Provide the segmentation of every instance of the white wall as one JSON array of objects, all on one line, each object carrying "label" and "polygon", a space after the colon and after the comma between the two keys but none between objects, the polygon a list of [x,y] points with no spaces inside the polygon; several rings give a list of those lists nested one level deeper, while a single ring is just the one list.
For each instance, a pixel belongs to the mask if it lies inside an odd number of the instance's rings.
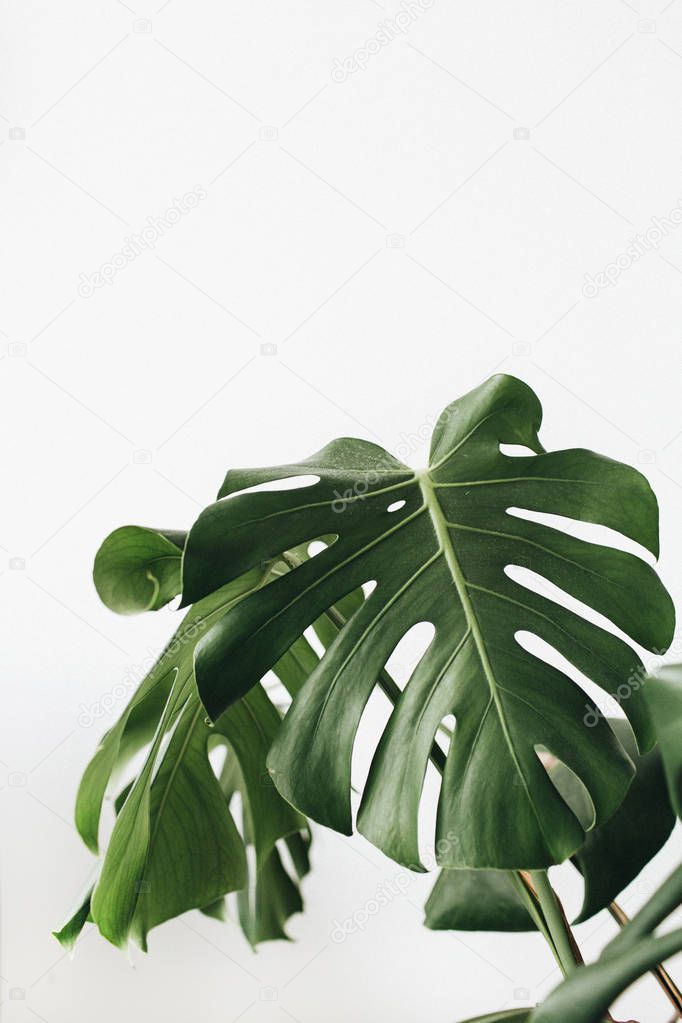
[{"label": "white wall", "polygon": [[[50,2],[3,0],[0,159],[5,296],[0,311],[2,649],[1,782],[3,1020],[57,1023],[149,1018],[210,1023],[345,1020],[447,1023],[477,1012],[534,1001],[558,980],[539,938],[432,934],[421,928],[421,908],[431,880],[418,879],[358,935],[333,943],[333,921],[348,918],[399,870],[364,842],[318,833],[306,915],[291,924],[295,942],[250,953],[236,928],[191,915],[153,933],[149,957],[135,956],[135,965],[90,932],[70,962],[51,937],[83,880],[90,861],[70,822],[77,781],[108,719],[84,728],[82,714],[157,650],[171,627],[171,615],[119,620],[99,605],[89,576],[93,553],[108,530],[127,521],[186,529],[232,464],[271,464],[310,453],[335,436],[352,433],[397,448],[451,400],[497,370],[515,373],[536,387],[546,407],[545,446],[589,446],[638,465],[649,475],[662,503],[662,575],[678,599],[682,489],[679,377],[682,283],[682,230],[672,227],[659,245],[593,298],[583,294],[584,274],[596,274],[627,249],[630,239],[680,204],[682,141],[682,3],[620,0],[434,3],[412,13],[409,30],[370,55],[365,69],[332,79],[335,60],[352,56],[403,8],[373,0],[222,3],[205,0]],[[198,185],[207,193],[195,208],[89,298],[81,285],[144,227]],[[648,980],[626,999],[621,1013],[656,1023],[670,1018],[665,1001]],[[679,835],[624,900],[637,906],[679,852]],[[587,954],[594,955],[614,928],[605,915],[579,929]],[[575,909],[580,893],[564,871],[568,904]]]}]

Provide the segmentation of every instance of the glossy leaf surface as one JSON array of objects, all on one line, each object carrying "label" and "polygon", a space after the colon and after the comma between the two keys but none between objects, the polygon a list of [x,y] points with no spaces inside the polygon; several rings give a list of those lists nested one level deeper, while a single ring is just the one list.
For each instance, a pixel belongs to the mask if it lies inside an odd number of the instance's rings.
[{"label": "glossy leaf surface", "polygon": [[[202,598],[264,560],[322,537],[337,537],[322,552],[267,587],[245,598],[203,636],[196,647],[195,668],[200,696],[213,719],[246,693],[321,613],[361,584],[375,582],[374,589],[327,651],[288,713],[268,761],[281,794],[309,816],[346,834],[353,828],[350,805],[352,746],[364,708],[391,652],[413,625],[428,620],[436,633],[394,708],[374,757],[358,814],[358,830],[396,861],[418,868],[417,814],[428,757],[440,721],[453,713],[457,722],[443,777],[435,835],[444,865],[501,868],[544,867],[572,855],[584,840],[584,828],[549,779],[537,755],[538,746],[548,750],[578,775],[590,794],[597,822],[607,820],[623,800],[634,770],[631,761],[603,718],[587,729],[583,719],[595,707],[574,681],[516,642],[519,631],[541,637],[608,693],[642,667],[634,650],[620,638],[507,572],[508,566],[530,570],[599,613],[644,647],[662,649],[670,642],[674,619],[671,601],[652,568],[633,554],[577,538],[561,529],[510,514],[510,509],[549,513],[608,527],[658,553],[657,501],[643,477],[633,469],[583,449],[544,453],[538,437],[542,409],[532,390],[515,378],[499,375],[447,408],[435,427],[428,470],[417,474],[376,445],[351,439],[338,440],[300,464],[228,472],[219,501],[203,513],[189,534],[184,561],[183,599],[186,604]],[[651,721],[640,692],[634,691],[624,707],[642,750],[653,743]],[[257,485],[304,475],[319,481],[303,488],[238,494]],[[512,458],[501,451],[500,444],[525,445],[537,454]]]}]

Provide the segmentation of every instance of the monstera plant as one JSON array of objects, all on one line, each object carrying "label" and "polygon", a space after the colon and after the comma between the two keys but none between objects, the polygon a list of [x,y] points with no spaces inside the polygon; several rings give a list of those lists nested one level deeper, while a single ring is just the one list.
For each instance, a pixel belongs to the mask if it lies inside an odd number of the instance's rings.
[{"label": "monstera plant", "polygon": [[[654,933],[682,895],[677,873],[629,924],[614,899],[666,841],[679,810],[682,769],[682,680],[676,675],[648,682],[637,647],[661,655],[672,641],[675,610],[650,563],[615,546],[581,538],[575,523],[606,527],[658,556],[658,508],[645,477],[632,468],[580,448],[545,453],[538,437],[542,406],[527,384],[498,375],[448,407],[436,422],[427,469],[416,472],[371,442],[341,438],[305,460],[277,467],[229,470],[218,496],[185,534],[125,526],[106,539],[95,560],[94,581],[106,606],[122,614],[159,609],[178,595],[187,611],[175,635],[95,754],[77,794],[76,823],[86,844],[97,853],[104,796],[111,793],[116,817],[95,881],[57,938],[69,946],[89,919],[115,945],[134,940],[145,949],[149,929],[193,907],[221,917],[226,893],[236,891],[240,924],[251,943],[284,936],[286,920],[302,908],[300,884],[309,868],[310,819],[347,835],[355,828],[395,862],[422,871],[417,816],[429,761],[442,775],[433,836],[440,873],[426,907],[426,925],[438,929],[539,930],[567,978],[543,1007],[488,1017],[570,1023],[605,1020],[613,997],[643,971],[652,969],[677,1010],[682,998],[661,963],[682,945],[679,932]],[[625,926],[597,963],[586,968],[546,871],[569,858],[586,880],[581,921],[606,908]],[[351,762],[360,719],[376,687],[393,705],[353,814]],[[414,625],[430,623],[434,635],[402,689],[385,668],[391,653]],[[589,680],[623,709],[617,720],[607,719],[583,687],[558,664]],[[320,657],[307,638],[314,627]]]}]

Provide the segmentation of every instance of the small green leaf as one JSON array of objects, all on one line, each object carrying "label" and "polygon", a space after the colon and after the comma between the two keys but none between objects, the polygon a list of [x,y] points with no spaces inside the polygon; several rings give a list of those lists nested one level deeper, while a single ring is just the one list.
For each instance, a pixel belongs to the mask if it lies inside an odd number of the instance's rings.
[{"label": "small green leaf", "polygon": [[127,526],[114,530],[101,545],[96,555],[93,574],[95,585],[100,598],[107,607],[120,614],[134,614],[150,610],[158,610],[181,592],[181,562],[186,534],[177,532],[163,532],[137,526]]}]

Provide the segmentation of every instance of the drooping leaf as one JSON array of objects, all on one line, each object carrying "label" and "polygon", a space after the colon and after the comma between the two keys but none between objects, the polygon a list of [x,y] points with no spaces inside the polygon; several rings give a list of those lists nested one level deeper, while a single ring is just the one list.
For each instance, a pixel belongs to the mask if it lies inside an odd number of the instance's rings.
[{"label": "drooping leaf", "polygon": [[210,918],[223,922],[227,921],[227,912],[225,898],[221,897],[211,903],[207,906],[201,907],[201,913]]},{"label": "drooping leaf", "polygon": [[[439,723],[450,713],[457,719],[440,793],[436,835],[445,866],[492,868],[542,867],[562,861],[583,843],[584,829],[548,778],[535,750],[543,746],[577,774],[589,792],[597,823],[607,819],[621,803],[632,777],[633,765],[604,720],[587,729],[582,718],[595,706],[565,674],[526,650],[515,639],[521,630],[541,637],[610,694],[641,665],[635,651],[611,633],[510,576],[506,566],[528,568],[603,615],[645,648],[665,649],[673,632],[673,605],[652,568],[634,555],[576,538],[561,530],[508,513],[510,509],[550,513],[611,527],[657,554],[658,506],[645,479],[637,471],[583,449],[544,453],[537,436],[542,410],[530,387],[513,378],[499,375],[447,408],[433,435],[429,468],[417,474],[377,446],[360,440],[339,440],[297,465],[229,471],[217,502],[201,515],[189,534],[183,565],[183,602],[198,600],[263,560],[320,537],[338,537],[325,550],[236,606],[200,639],[194,661],[201,698],[213,718],[246,693],[321,613],[363,583],[375,582],[374,590],[342,630],[293,703],[268,760],[280,792],[307,815],[342,832],[351,832],[350,777],[353,744],[362,713],[388,657],[410,627],[425,620],[435,625],[435,636],[396,704],[374,757],[358,814],[358,829],[397,862],[418,866],[417,815],[427,761]],[[642,749],[653,744],[651,721],[639,691],[623,705]],[[318,476],[318,483],[299,489],[236,494],[255,485],[301,475]],[[538,454],[513,458],[501,452],[500,444],[525,445]]]},{"label": "drooping leaf", "polygon": [[536,930],[508,871],[461,869],[442,869],[425,905],[425,926],[434,930],[490,931],[521,932]]},{"label": "drooping leaf", "polygon": [[97,864],[90,879],[84,888],[68,918],[60,928],[52,932],[65,951],[72,951],[86,923],[91,920],[91,897],[95,882],[99,874],[100,865]]},{"label": "drooping leaf", "polygon": [[[644,906],[607,946],[594,964],[577,970],[566,979],[531,1016],[532,1023],[599,1023],[616,998],[641,976],[682,949],[682,927],[662,933],[658,929],[682,903],[682,866],[678,866]],[[682,664],[664,668],[653,678],[647,680],[644,689],[657,728],[661,729],[659,740],[672,802],[680,817],[682,807]]]},{"label": "drooping leaf", "polygon": [[186,614],[176,632],[148,674],[140,683],[118,721],[104,736],[81,781],[76,802],[76,825],[86,845],[94,852],[98,852],[98,835],[103,799],[113,773],[121,770],[130,759],[151,741],[169,695],[173,671],[177,670],[180,686],[187,686],[193,677],[193,661],[194,649],[200,637],[221,614],[253,588],[263,584],[266,576],[262,569],[258,568],[199,602]]},{"label": "drooping leaf", "polygon": [[[147,933],[156,925],[193,907],[216,918],[225,917],[224,893],[244,888],[245,895],[239,899],[239,919],[251,943],[285,936],[286,918],[301,909],[300,880],[308,870],[307,849],[310,840],[306,819],[280,797],[266,768],[266,757],[282,717],[261,686],[255,687],[209,727],[193,681],[193,650],[205,629],[245,595],[291,569],[286,561],[264,563],[196,604],[189,612],[112,729],[105,736],[84,775],[78,794],[76,817],[80,833],[92,850],[97,852],[99,824],[105,792],[115,784],[135,754],[149,748],[142,768],[120,790],[113,803],[117,817],[88,914],[107,938],[120,946],[131,937],[146,949]],[[291,695],[298,692],[319,659],[305,638],[300,636],[273,669]],[[229,752],[219,778],[215,776],[208,754],[218,744],[226,745]],[[80,912],[59,933],[60,940],[74,940],[86,920]],[[238,828],[228,806],[237,791],[246,825]],[[293,872],[284,866],[278,846],[283,842],[294,865]],[[338,631],[331,621],[315,623],[320,632],[332,636]],[[107,564],[113,577],[126,566],[112,556]],[[287,558],[294,563],[307,556],[305,551],[288,551]],[[357,608],[362,593],[350,596],[347,608]],[[247,863],[246,847],[254,846],[255,863]]]},{"label": "drooping leaf", "polygon": [[181,560],[186,534],[179,532],[163,532],[137,526],[126,526],[115,530],[102,544],[96,556],[93,575],[97,592],[105,605],[119,614],[132,614],[158,609],[171,600],[180,592]]},{"label": "drooping leaf", "polygon": [[[303,902],[300,890],[300,882],[310,870],[308,854],[311,838],[308,830],[304,829],[284,836],[280,843],[278,830],[258,828],[254,833],[253,815],[268,810],[257,803],[252,809],[249,793],[239,761],[235,755],[229,753],[219,775],[220,784],[229,806],[237,794],[241,799],[241,832],[246,847],[255,846],[255,857],[247,857],[247,882],[237,894],[237,905],[240,924],[247,939],[254,947],[262,941],[288,938],[285,925],[290,916],[302,910]],[[219,919],[226,918],[225,899],[202,911]],[[286,869],[279,851],[282,845],[286,850],[292,866]],[[259,769],[264,772],[264,761],[260,761]],[[251,771],[252,777],[257,777],[259,771]]]},{"label": "drooping leaf", "polygon": [[[209,746],[218,740],[228,744],[242,780],[242,793],[251,821],[251,838],[257,853],[256,875],[267,865],[278,841],[308,827],[305,819],[279,796],[266,769],[266,755],[281,721],[280,715],[260,686],[254,689],[209,728],[193,682],[193,649],[204,630],[254,587],[265,585],[287,565],[263,564],[193,606],[152,669],[142,681],[116,725],[105,736],[84,775],[77,800],[76,819],[80,833],[90,848],[97,852],[99,825],[104,795],[136,753],[149,748],[143,766],[115,798],[117,816],[88,912],[106,938],[120,946],[132,937],[144,948],[150,928],[191,908],[210,909],[215,916],[224,893],[246,886],[248,875],[244,841],[229,811],[227,798],[209,762]],[[166,539],[152,531],[128,527],[105,540],[98,557],[100,581],[109,593],[115,593],[121,610],[126,580],[147,578]],[[293,663],[284,671],[289,686],[296,692],[317,658],[302,637],[288,654]],[[69,942],[86,921],[81,910],[58,936]],[[136,562],[130,559],[131,543],[141,533],[145,543],[134,546]],[[169,575],[165,596],[173,597]]]},{"label": "drooping leaf", "polygon": [[[310,866],[300,874],[296,871],[293,875],[285,866],[278,847],[273,847],[259,871],[253,871],[248,885],[238,892],[237,898],[240,923],[244,933],[253,946],[263,941],[288,939],[285,925],[292,915],[302,911],[303,905],[299,883],[305,875]],[[309,843],[309,838],[301,832],[284,839],[288,851],[295,841]]]}]

